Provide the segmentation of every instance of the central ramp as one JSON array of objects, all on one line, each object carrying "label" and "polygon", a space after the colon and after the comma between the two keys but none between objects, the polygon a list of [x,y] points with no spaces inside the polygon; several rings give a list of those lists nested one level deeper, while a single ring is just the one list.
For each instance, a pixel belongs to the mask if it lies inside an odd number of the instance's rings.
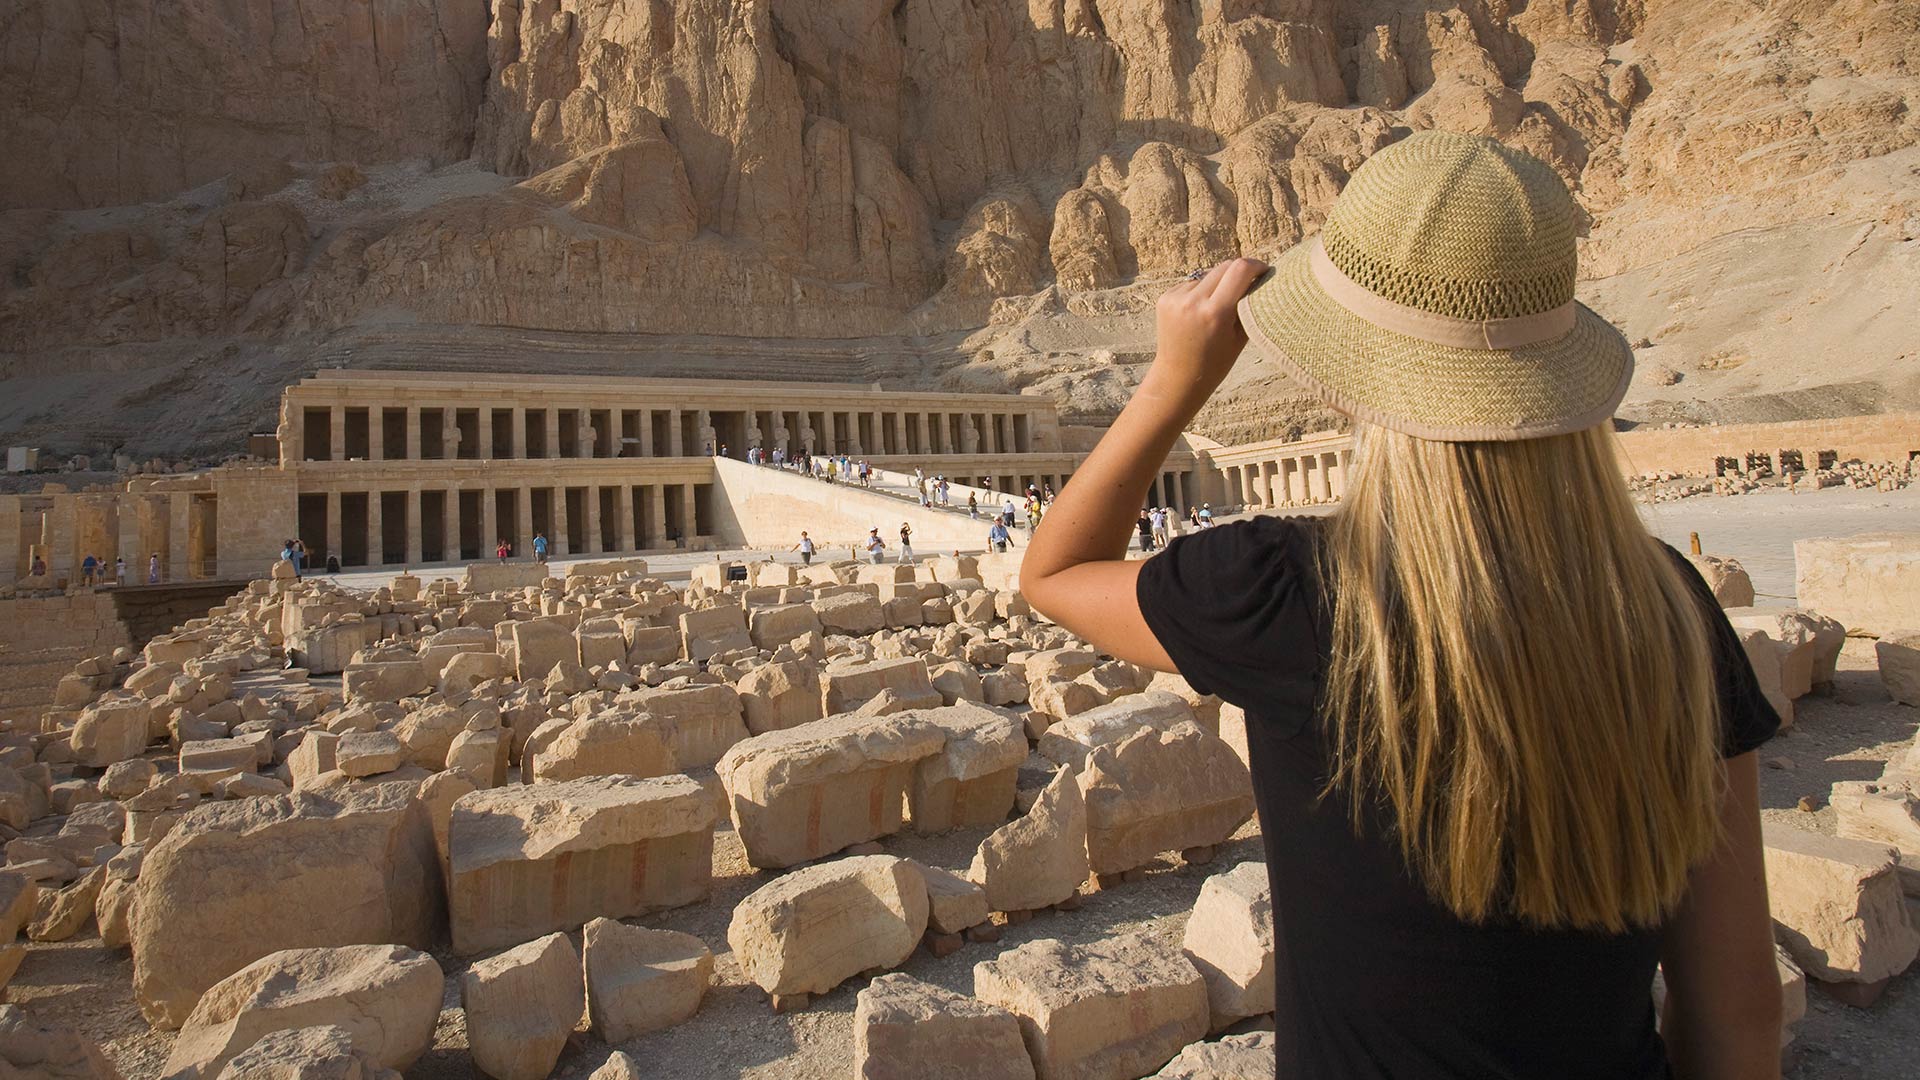
[{"label": "central ramp", "polygon": [[[791,548],[805,529],[819,547],[822,559],[843,558],[850,548],[864,558],[863,543],[870,529],[878,526],[890,561],[899,558],[899,528],[904,521],[912,526],[915,556],[986,551],[991,521],[984,510],[980,519],[970,518],[966,510],[921,507],[916,496],[896,485],[871,490],[846,481],[830,483],[770,465],[757,466],[727,458],[716,458],[715,471],[717,533],[760,549]],[[1013,543],[1024,546],[1025,532],[1016,528]]]}]

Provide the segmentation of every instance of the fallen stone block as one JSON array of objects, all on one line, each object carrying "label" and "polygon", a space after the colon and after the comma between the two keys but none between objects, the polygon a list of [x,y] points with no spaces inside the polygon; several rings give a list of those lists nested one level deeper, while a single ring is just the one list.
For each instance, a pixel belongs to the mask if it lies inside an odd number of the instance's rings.
[{"label": "fallen stone block", "polygon": [[149,742],[152,707],[150,702],[137,697],[114,697],[98,701],[81,712],[69,736],[75,763],[100,768],[140,757]]},{"label": "fallen stone block", "polygon": [[823,712],[829,716],[853,711],[886,690],[893,690],[908,708],[938,708],[945,702],[932,686],[925,662],[916,656],[912,658],[833,664],[824,671],[821,679]]},{"label": "fallen stone block", "polygon": [[438,686],[443,693],[452,694],[468,693],[481,683],[510,676],[512,668],[507,658],[496,652],[461,652],[449,658],[441,671]]},{"label": "fallen stone block", "polygon": [[[1737,559],[1709,555],[1687,555],[1689,560],[1705,581],[1721,608],[1743,608],[1753,606],[1755,594],[1751,579]],[[1798,548],[1796,543],[1796,560]]]},{"label": "fallen stone block", "polygon": [[1796,595],[1799,605],[1837,620],[1849,630],[1882,633],[1913,623],[1915,611],[1920,611],[1920,533],[1879,533],[1840,538],[1812,538],[1795,541]]},{"label": "fallen stone block", "polygon": [[466,1015],[468,1040],[474,1066],[496,1080],[544,1080],[554,1067],[585,1006],[580,958],[564,934],[554,933],[474,963],[461,977],[461,1002]]},{"label": "fallen stone block", "polygon": [[680,773],[682,767],[666,742],[666,732],[648,715],[599,714],[565,724],[537,745],[530,738],[525,757],[532,762],[532,776],[536,782],[555,783],[602,775],[624,775],[646,778]]},{"label": "fallen stone block", "polygon": [[978,884],[948,870],[915,862],[927,885],[930,906],[929,927],[931,932],[950,935],[958,934],[987,922],[990,914],[985,892]]},{"label": "fallen stone block", "polygon": [[705,660],[722,653],[754,648],[754,644],[749,634],[743,610],[737,606],[730,605],[687,612],[679,616],[683,655],[688,660]]},{"label": "fallen stone block", "polygon": [[1194,723],[1194,709],[1184,700],[1171,692],[1150,691],[1131,695],[1051,724],[1038,741],[1036,748],[1041,755],[1058,764],[1081,768],[1095,748],[1117,744],[1146,728],[1168,731],[1182,722]]},{"label": "fallen stone block", "polygon": [[15,868],[0,869],[0,943],[10,943],[30,922],[36,909],[40,887],[36,879]]},{"label": "fallen stone block", "polygon": [[450,891],[454,949],[463,956],[521,942],[555,931],[575,929],[596,916],[635,916],[704,899],[710,889],[715,799],[700,783],[684,775],[645,779],[605,775],[559,783],[487,789],[462,797],[455,805],[449,831]]},{"label": "fallen stone block", "polygon": [[1271,1012],[1275,1009],[1275,952],[1271,897],[1266,865],[1258,862],[1244,862],[1230,871],[1212,876],[1204,884],[1184,930],[1183,951],[1207,983],[1212,1031],[1218,1032],[1245,1018]]},{"label": "fallen stone block", "polygon": [[578,650],[578,662],[585,668],[604,667],[615,662],[624,662],[627,656],[628,642],[617,621],[611,617],[580,622],[574,633]]},{"label": "fallen stone block", "polygon": [[384,1068],[404,1070],[430,1048],[443,994],[443,972],[427,953],[392,945],[369,944],[330,948],[293,949],[271,953],[224,978],[208,990],[184,1022],[162,1073],[183,1080],[209,1080],[220,1075],[223,1065],[273,1031],[333,1025],[347,1031],[354,1048]]},{"label": "fallen stone block", "polygon": [[515,591],[544,583],[549,576],[547,564],[532,562],[477,562],[466,565],[461,591],[470,594],[480,594],[511,590]]},{"label": "fallen stone block", "polygon": [[1251,780],[1245,766],[1224,742],[1187,722],[1166,731],[1146,728],[1119,743],[1094,750],[1078,777],[1088,819],[1087,847],[1090,867],[1095,874],[1116,873],[1142,866],[1160,852],[1210,846],[1224,842],[1254,813]]},{"label": "fallen stone block", "polygon": [[1244,1034],[1228,1036],[1216,1041],[1195,1043],[1188,1046],[1163,1069],[1154,1075],[1153,1080],[1247,1080],[1275,1075],[1277,1046],[1273,1032],[1258,1031]]},{"label": "fallen stone block", "polygon": [[916,763],[942,749],[943,730],[910,714],[891,717],[835,717],[796,728],[751,737],[729,750],[716,766],[748,861],[760,868],[785,868],[900,830],[904,804]]},{"label": "fallen stone block", "polygon": [[791,728],[822,718],[822,701],[818,666],[807,661],[785,661],[765,664],[747,673],[737,683],[746,729],[753,735]]},{"label": "fallen stone block", "polygon": [[589,1075],[588,1080],[650,1080],[652,1074],[642,1068],[637,1060],[623,1051],[614,1051],[602,1066]]},{"label": "fallen stone block", "polygon": [[845,592],[816,599],[810,603],[824,633],[864,636],[882,629],[886,624],[884,608],[877,597],[867,592]]},{"label": "fallen stone block", "polygon": [[712,767],[735,744],[748,737],[740,696],[732,687],[724,684],[709,684],[676,689],[645,690],[630,700],[648,713],[661,732],[663,740],[682,770]]},{"label": "fallen stone block", "polygon": [[1761,630],[1735,630],[1764,696],[1780,717],[1783,730],[1791,726],[1793,719],[1793,704],[1786,692],[1782,669],[1780,645],[1766,632]]},{"label": "fallen stone block", "polygon": [[76,935],[94,915],[96,902],[105,879],[105,866],[96,866],[70,885],[58,890],[44,889],[39,892],[33,917],[28,926],[28,938],[41,942],[64,941]]},{"label": "fallen stone block", "polygon": [[1888,693],[1895,701],[1908,705],[1920,705],[1920,630],[1895,629],[1887,632],[1875,644],[1875,652],[1881,681]]},{"label": "fallen stone block", "polygon": [[1034,1080],[1035,1073],[1015,1017],[1004,1009],[937,987],[900,972],[877,977],[859,992],[854,1017],[854,1074],[857,1080]]},{"label": "fallen stone block", "polygon": [[787,604],[754,609],[749,618],[749,635],[753,645],[758,648],[772,650],[791,643],[807,634],[818,632],[823,628],[812,604]]},{"label": "fallen stone block", "polygon": [[890,856],[876,855],[847,858],[790,872],[746,896],[734,910],[726,937],[747,978],[772,996],[825,993],[852,976],[871,969],[896,967],[913,953],[925,931],[929,912],[926,885],[912,862]]},{"label": "fallen stone block", "polygon": [[135,993],[143,1014],[157,1027],[178,1028],[207,988],[258,959],[285,949],[390,942],[425,949],[438,938],[445,914],[441,872],[430,819],[408,783],[380,783],[346,789],[207,804],[192,810],[145,854],[139,878],[132,938]]},{"label": "fallen stone block", "polygon": [[562,616],[544,616],[508,623],[502,636],[511,646],[515,664],[515,677],[522,680],[546,677],[555,665],[564,661],[577,663],[579,658],[577,642],[573,636],[574,621]]},{"label": "fallen stone block", "polygon": [[342,1026],[326,1025],[274,1031],[264,1035],[250,1047],[230,1059],[218,1075],[219,1080],[387,1080],[399,1074],[385,1069],[356,1047],[351,1033]]},{"label": "fallen stone block", "polygon": [[349,664],[342,676],[345,699],[350,704],[374,702],[396,702],[408,697],[425,694],[432,690],[424,664],[416,660],[355,664]]},{"label": "fallen stone block", "polygon": [[1078,782],[1072,770],[1062,768],[1054,776],[1025,815],[996,830],[980,843],[966,877],[982,887],[991,910],[1026,911],[1053,906],[1075,895],[1088,876],[1086,808]]},{"label": "fallen stone block", "polygon": [[1898,781],[1887,782],[1841,781],[1832,785],[1828,801],[1835,814],[1835,834],[1841,837],[1892,845],[1900,851],[1898,874],[1908,896],[1920,896],[1920,784]]},{"label": "fallen stone block", "polygon": [[1767,822],[1763,826],[1768,894],[1779,940],[1797,964],[1811,977],[1833,983],[1878,984],[1904,971],[1920,951],[1920,933],[1912,926],[1896,871],[1897,852],[1887,844],[1829,836]]},{"label": "fallen stone block", "polygon": [[684,1022],[697,1012],[712,979],[714,960],[711,951],[697,938],[687,934],[626,925],[600,917],[585,925],[583,950],[590,1028],[603,1043],[616,1044]]},{"label": "fallen stone block", "polygon": [[93,1041],[69,1029],[41,1025],[18,1005],[0,1005],[0,1075],[38,1080],[120,1080],[120,1074]]},{"label": "fallen stone block", "polygon": [[1113,1080],[1144,1076],[1164,1066],[1187,1045],[1207,1035],[1208,995],[1202,977],[1180,953],[1145,935],[1129,934],[1074,947],[1052,939],[1034,940],[974,966],[976,998],[1016,1014],[1039,1080]]},{"label": "fallen stone block", "polygon": [[405,750],[399,738],[390,732],[378,731],[365,733],[352,733],[338,737],[338,743],[335,749],[335,767],[349,777],[362,778],[389,772],[399,768],[403,762]]},{"label": "fallen stone block", "polygon": [[956,827],[995,825],[1005,822],[1013,803],[1019,767],[1028,755],[1028,745],[1020,723],[981,705],[960,704],[911,714],[914,718],[938,727],[946,739],[940,751],[921,760],[915,769],[909,801],[915,831],[928,834]]}]

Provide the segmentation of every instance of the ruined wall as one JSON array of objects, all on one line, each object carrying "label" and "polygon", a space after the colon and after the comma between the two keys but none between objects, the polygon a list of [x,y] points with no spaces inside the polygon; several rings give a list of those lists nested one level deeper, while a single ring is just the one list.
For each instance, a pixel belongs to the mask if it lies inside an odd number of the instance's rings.
[{"label": "ruined wall", "polygon": [[135,643],[118,616],[112,596],[105,592],[83,590],[64,595],[0,600],[0,722],[32,718],[54,703],[55,686],[80,660]]},{"label": "ruined wall", "polygon": [[1838,461],[1903,462],[1920,450],[1920,412],[1773,423],[1725,425],[1693,428],[1636,430],[1619,433],[1617,439],[1626,472],[1631,475],[1662,471],[1697,476],[1713,476],[1717,457],[1731,457],[1743,460],[1750,451],[1769,455],[1777,472],[1779,451],[1800,450],[1807,469],[1818,467],[1818,452],[1833,451]]}]

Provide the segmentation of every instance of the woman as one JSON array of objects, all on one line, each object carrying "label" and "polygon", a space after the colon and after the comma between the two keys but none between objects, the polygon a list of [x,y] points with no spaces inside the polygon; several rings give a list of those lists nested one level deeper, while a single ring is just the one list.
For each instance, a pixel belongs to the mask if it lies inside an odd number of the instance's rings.
[{"label": "woman", "polygon": [[[1136,394],[1057,503],[1022,565],[1021,588],[1034,607],[1111,654],[1169,672],[1246,709],[1252,775],[1274,901],[1279,1075],[1294,1077],[1777,1077],[1779,1004],[1761,856],[1754,749],[1778,727],[1736,640],[1698,575],[1641,527],[1613,456],[1609,419],[1631,376],[1631,353],[1618,332],[1573,300],[1575,205],[1545,164],[1489,140],[1423,132],[1381,152],[1355,172],[1321,233],[1272,267],[1237,259],[1177,286],[1159,302],[1159,354]],[[1340,510],[1328,519],[1259,518],[1189,534],[1145,562],[1123,558],[1132,516],[1175,440],[1230,369],[1250,335],[1262,355],[1358,423],[1358,452]],[[1657,960],[1669,986],[1662,1042],[1647,993]]]}]

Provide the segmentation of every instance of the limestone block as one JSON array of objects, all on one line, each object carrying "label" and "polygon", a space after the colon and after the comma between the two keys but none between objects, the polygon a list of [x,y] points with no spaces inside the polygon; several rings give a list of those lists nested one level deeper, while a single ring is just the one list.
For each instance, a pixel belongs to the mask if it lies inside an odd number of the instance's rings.
[{"label": "limestone block", "polygon": [[1884,634],[1874,645],[1881,680],[1888,693],[1895,701],[1909,705],[1920,705],[1920,630],[1894,629]]},{"label": "limestone block", "polygon": [[586,668],[603,667],[614,662],[623,662],[627,659],[628,645],[625,635],[615,619],[604,618],[588,621],[583,621],[575,631],[579,662]]},{"label": "limestone block", "polygon": [[945,736],[941,728],[910,713],[891,717],[842,716],[749,738],[735,746],[718,762],[717,771],[728,798],[731,815],[751,866],[783,869],[901,829],[903,806],[916,762],[940,751]]},{"label": "limestone block", "polygon": [[466,773],[479,787],[496,787],[506,782],[509,768],[510,732],[497,728],[484,731],[464,731],[455,737],[449,749],[446,760],[446,770]]},{"label": "limestone block", "polygon": [[678,619],[682,641],[682,655],[689,660],[704,660],[721,653],[754,647],[742,609],[736,606],[723,606],[683,613]]},{"label": "limestone block", "polygon": [[16,869],[0,869],[0,943],[10,943],[31,920],[37,904],[39,886],[35,878]]},{"label": "limestone block", "polygon": [[476,562],[466,565],[461,592],[469,594],[481,594],[521,589],[542,584],[550,576],[547,564],[528,562]]},{"label": "limestone block", "polygon": [[429,817],[408,783],[383,783],[317,794],[305,793],[203,805],[187,813],[167,835],[148,849],[141,869],[132,941],[135,991],[143,1014],[158,1027],[178,1027],[207,987],[257,959],[283,949],[384,942],[425,948],[435,942],[445,914],[440,867]]},{"label": "limestone block", "polygon": [[1024,659],[1023,666],[1029,680],[1037,681],[1049,678],[1070,680],[1095,668],[1099,663],[1098,654],[1088,649],[1062,648],[1036,651]]},{"label": "limestone block", "polygon": [[580,926],[594,916],[628,917],[705,899],[711,882],[712,828],[718,809],[710,792],[685,775],[647,779],[605,775],[557,783],[487,789],[462,797],[455,805],[449,833],[450,891],[454,949],[463,956]]},{"label": "limestone block", "polygon": [[1115,873],[1139,867],[1164,851],[1214,845],[1226,841],[1254,812],[1251,781],[1245,766],[1223,741],[1186,722],[1165,731],[1147,728],[1118,743],[1095,750],[1077,776],[1087,811],[1089,864],[1094,873]]},{"label": "limestone block", "polygon": [[320,776],[336,769],[336,751],[341,736],[313,727],[305,732],[300,742],[287,757],[287,764],[295,790],[312,787]]},{"label": "limestone block", "polygon": [[1920,611],[1920,533],[1879,533],[1840,538],[1814,538],[1795,541],[1796,595],[1801,606],[1840,621],[1850,631],[1884,632],[1913,624],[1915,611]]},{"label": "limestone block", "polygon": [[653,1075],[644,1069],[635,1058],[623,1051],[613,1051],[604,1063],[590,1075],[588,1080],[648,1080]]},{"label": "limestone block", "polygon": [[982,702],[990,706],[1003,706],[1027,704],[1029,694],[1028,683],[1022,675],[1008,670],[988,672],[982,679]]},{"label": "limestone block", "polygon": [[365,733],[352,733],[339,737],[335,752],[335,767],[349,777],[362,778],[393,771],[402,765],[405,750],[399,739],[392,732],[377,731]]},{"label": "limestone block", "polygon": [[1911,923],[1896,871],[1897,852],[1887,844],[1828,836],[1773,823],[1763,823],[1768,895],[1780,942],[1806,974],[1830,982],[1875,983],[1904,971],[1920,951],[1920,934]]},{"label": "limestone block", "polygon": [[438,770],[444,767],[446,757],[454,739],[469,727],[469,717],[466,712],[444,704],[432,704],[408,712],[392,725],[392,734],[405,748],[407,762],[429,770]]},{"label": "limestone block", "polygon": [[990,910],[984,890],[977,884],[948,870],[915,862],[927,884],[930,906],[929,929],[937,933],[956,934],[989,921]]},{"label": "limestone block", "polygon": [[[1743,608],[1753,606],[1755,595],[1751,579],[1737,559],[1708,555],[1687,555],[1689,560],[1705,581],[1721,608]],[[1806,602],[1802,593],[1802,603]],[[1796,559],[1798,547],[1796,543]]]},{"label": "limestone block", "polygon": [[1183,951],[1207,983],[1211,1021],[1210,1030],[1217,1032],[1244,1018],[1272,1012],[1275,1006],[1275,952],[1271,897],[1266,864],[1249,861],[1206,880],[1185,927]]},{"label": "limestone block", "polygon": [[507,678],[514,670],[506,657],[496,652],[463,651],[447,658],[439,676],[438,687],[444,693],[454,694],[470,692],[476,685],[489,680]]},{"label": "limestone block", "polygon": [[443,994],[443,972],[428,954],[395,945],[363,944],[332,948],[304,948],[274,952],[229,975],[208,989],[186,1019],[163,1070],[164,1076],[209,1079],[220,1075],[222,1065],[273,1031],[325,1025],[343,1028],[356,1048],[381,1067],[404,1070],[430,1048]]},{"label": "limestone block", "polygon": [[466,1014],[469,1047],[475,1067],[498,1080],[544,1080],[552,1071],[585,1006],[580,958],[564,934],[555,933],[474,963],[461,977],[461,1002]]},{"label": "limestone block", "polygon": [[120,1080],[120,1074],[92,1041],[68,1029],[42,1026],[18,1005],[0,1005],[0,1075],[36,1080]]},{"label": "limestone block", "polygon": [[1760,630],[1735,630],[1765,698],[1779,715],[1783,729],[1791,726],[1793,719],[1793,705],[1785,690],[1779,646],[1769,634]]},{"label": "limestone block", "polygon": [[925,931],[929,912],[926,886],[913,862],[889,856],[855,856],[785,874],[745,897],[734,910],[726,937],[747,978],[771,995],[822,994],[864,970],[896,967],[913,953]]},{"label": "limestone block", "polygon": [[813,600],[811,605],[824,632],[859,636],[873,633],[886,626],[884,610],[879,600],[869,592],[845,592]]},{"label": "limestone block", "polygon": [[343,673],[343,687],[346,701],[350,704],[373,702],[396,702],[408,697],[427,693],[431,689],[424,664],[416,660],[355,664],[349,664]]},{"label": "limestone block", "polygon": [[1830,649],[1832,655],[1825,657],[1827,673],[1824,682],[1831,682],[1832,667],[1844,638],[1844,630],[1830,620],[1822,620],[1791,610],[1760,608],[1728,609],[1725,614],[1736,631],[1762,630],[1773,639],[1779,660],[1783,693],[1793,701],[1811,692],[1823,659],[1823,650]]},{"label": "limestone block", "polygon": [[95,903],[95,917],[103,945],[109,948],[124,948],[130,945],[137,898],[137,878],[115,879],[110,871]]},{"label": "limestone block", "polygon": [[106,875],[105,866],[96,866],[72,884],[60,889],[42,889],[37,896],[33,917],[27,928],[28,936],[32,941],[45,942],[64,941],[76,935],[95,914],[95,905]]},{"label": "limestone block", "polygon": [[365,1077],[391,1077],[397,1074],[383,1068],[355,1046],[352,1033],[334,1024],[272,1031],[264,1035],[250,1047],[231,1058],[219,1073],[219,1080],[360,1080]]},{"label": "limestone block", "polygon": [[151,760],[136,758],[129,760],[123,760],[108,766],[99,781],[99,789],[104,796],[114,799],[125,799],[137,794],[145,789],[157,772],[157,768]]},{"label": "limestone block", "polygon": [[1035,1073],[1015,1017],[1005,1010],[895,972],[876,978],[859,992],[854,1017],[854,1074],[857,1080],[1034,1080]]},{"label": "limestone block", "polygon": [[568,563],[563,576],[568,579],[588,577],[645,577],[649,571],[646,559],[639,557],[621,558]]},{"label": "limestone block", "polygon": [[995,615],[994,594],[983,589],[967,593],[952,601],[953,621],[957,624],[965,626],[988,626],[993,622]]},{"label": "limestone block", "polygon": [[578,646],[573,634],[573,624],[568,618],[557,616],[547,616],[507,623],[506,639],[511,643],[515,662],[515,677],[522,680],[545,677],[562,660],[578,662]]},{"label": "limestone block", "polygon": [[797,603],[754,609],[749,617],[749,631],[752,643],[757,648],[772,650],[792,642],[806,634],[821,630],[820,620],[811,604]]},{"label": "limestone block", "polygon": [[980,843],[966,877],[982,887],[992,911],[1026,911],[1051,906],[1072,897],[1088,877],[1086,806],[1073,770],[1061,768],[1044,788],[1025,815],[997,829]]},{"label": "limestone block", "polygon": [[818,665],[805,661],[785,661],[765,664],[747,673],[737,684],[747,730],[754,735],[795,727],[822,718],[822,697]]},{"label": "limestone block", "polygon": [[681,772],[682,767],[666,743],[666,732],[647,715],[600,714],[569,723],[536,746],[530,739],[526,759],[532,761],[532,778],[541,783],[569,781],[584,777],[622,774],[640,778],[663,776]]},{"label": "limestone block", "polygon": [[1094,709],[1106,703],[1107,698],[1092,684],[1078,680],[1065,680],[1051,677],[1037,680],[1030,678],[1028,685],[1028,703],[1031,708],[1057,721],[1067,719]]},{"label": "limestone block", "polygon": [[682,640],[680,631],[674,627],[628,626],[629,645],[627,657],[630,664],[637,668],[649,664],[670,664],[682,658]]},{"label": "limestone block", "polygon": [[1170,692],[1149,691],[1128,696],[1051,724],[1037,742],[1038,753],[1055,763],[1080,768],[1095,749],[1119,743],[1146,728],[1168,731],[1181,722],[1194,722],[1194,710],[1184,699]]},{"label": "limestone block", "polygon": [[644,690],[630,700],[646,711],[661,731],[663,741],[672,751],[681,770],[713,766],[729,748],[748,736],[740,696],[732,687],[718,683],[681,688]]},{"label": "limestone block", "polygon": [[148,744],[152,709],[150,702],[137,697],[110,697],[97,702],[82,711],[68,738],[77,764],[101,768],[139,757]]},{"label": "limestone block", "polygon": [[1841,837],[1894,845],[1900,852],[1899,875],[1909,896],[1920,896],[1920,785],[1912,782],[1883,782],[1877,783],[1858,781],[1841,781],[1832,785],[1828,803],[1835,812],[1835,834]]},{"label": "limestone block", "polygon": [[181,775],[198,774],[203,783],[201,789],[208,790],[214,781],[241,772],[252,772],[258,768],[259,750],[252,741],[242,738],[202,739],[184,743],[180,747],[178,761]]},{"label": "limestone block", "polygon": [[631,926],[599,917],[585,925],[583,952],[591,1032],[604,1043],[616,1044],[684,1022],[697,1012],[712,979],[714,957],[704,943],[689,934]]},{"label": "limestone block", "polygon": [[1119,1080],[1147,1075],[1168,1063],[1185,1046],[1205,1036],[1208,1025],[1207,991],[1200,975],[1180,953],[1146,935],[1128,934],[1073,947],[1052,938],[1032,941],[975,966],[975,996],[1016,1014],[1039,1080]]},{"label": "limestone block", "polygon": [[1175,673],[1165,672],[1154,672],[1143,689],[1148,693],[1162,692],[1171,694],[1186,702],[1191,710],[1194,722],[1211,733],[1220,734],[1219,716],[1224,704],[1218,697],[1197,692],[1185,678]]},{"label": "limestone block", "polygon": [[928,708],[941,706],[945,702],[932,687],[925,661],[917,657],[849,663],[837,662],[822,672],[822,710],[829,716],[855,710],[884,690],[893,690],[909,708]]},{"label": "limestone block", "polygon": [[288,636],[285,647],[293,664],[315,675],[339,674],[346,668],[355,652],[374,643],[378,635],[378,624],[354,617],[349,620],[304,628]]},{"label": "limestone block", "polygon": [[[8,943],[0,945],[0,994],[3,994],[8,984],[25,960],[27,949],[24,944],[12,942],[10,938]],[[5,1048],[0,1048],[0,1062],[5,1060]]]},{"label": "limestone block", "polygon": [[945,704],[952,705],[961,702],[980,702],[983,698],[981,678],[968,664],[950,660],[929,669],[930,683],[940,695]]},{"label": "limestone block", "polygon": [[1154,1075],[1153,1080],[1244,1080],[1275,1075],[1277,1046],[1273,1032],[1258,1031],[1245,1034],[1228,1036],[1217,1041],[1194,1043],[1188,1046],[1165,1067]]},{"label": "limestone block", "polygon": [[949,707],[912,713],[914,717],[938,727],[946,737],[941,751],[922,760],[915,769],[910,796],[911,819],[917,832],[930,833],[957,827],[998,825],[1005,821],[1015,796],[1018,769],[1029,753],[1021,723],[991,709],[975,704],[958,704]]}]

